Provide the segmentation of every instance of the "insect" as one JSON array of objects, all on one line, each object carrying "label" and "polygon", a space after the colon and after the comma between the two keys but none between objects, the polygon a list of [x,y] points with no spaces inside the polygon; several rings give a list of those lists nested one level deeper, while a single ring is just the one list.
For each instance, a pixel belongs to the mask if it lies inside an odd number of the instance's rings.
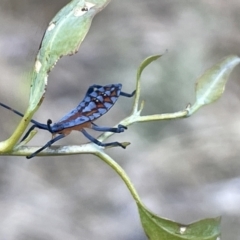
[{"label": "insect", "polygon": [[[49,131],[52,135],[52,139],[49,141],[42,147],[27,157],[28,159],[33,157],[43,150],[51,146],[52,144],[70,134],[74,130],[82,132],[84,136],[94,143],[98,145],[103,147],[110,146],[119,146],[125,149],[125,146],[118,142],[103,143],[99,141],[88,133],[84,128],[90,128],[96,130],[96,131],[120,133],[124,131],[127,127],[119,124],[117,128],[107,127],[101,127],[92,122],[94,121],[106,113],[115,103],[118,100],[119,96],[130,97],[134,96],[135,91],[129,94],[121,91],[122,87],[122,84],[112,84],[104,86],[98,85],[94,85],[90,86],[83,100],[79,104],[78,106],[71,111],[58,121],[53,124],[51,119],[47,119],[47,124],[43,124],[36,121],[32,119],[31,122],[33,124],[29,129],[24,136],[21,141],[25,140],[29,136],[30,132],[37,128]],[[18,115],[23,117],[23,114],[13,109],[2,103],[0,103],[0,106],[12,111]]]}]

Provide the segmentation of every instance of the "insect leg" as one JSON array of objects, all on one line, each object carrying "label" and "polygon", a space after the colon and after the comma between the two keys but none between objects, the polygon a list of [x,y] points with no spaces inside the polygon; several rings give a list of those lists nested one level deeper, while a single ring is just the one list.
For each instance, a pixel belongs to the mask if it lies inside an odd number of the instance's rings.
[{"label": "insect leg", "polygon": [[82,129],[81,131],[84,135],[87,138],[92,142],[96,144],[97,145],[104,147],[109,146],[119,146],[125,149],[126,147],[120,143],[118,142],[103,143],[99,141],[92,136],[88,133],[87,134],[86,130]]},{"label": "insect leg", "polygon": [[121,96],[130,97],[134,96],[136,91],[135,89],[133,92],[129,94],[130,93],[120,92],[120,94]]},{"label": "insect leg", "polygon": [[92,129],[97,130],[95,131],[109,132],[120,133],[124,131],[126,129],[128,128],[120,124],[119,124],[117,128],[105,127],[103,127],[99,126],[92,122]]},{"label": "insect leg", "polygon": [[38,124],[33,124],[29,129],[21,140],[20,142],[24,141],[28,136],[30,133],[30,132],[36,128],[47,130],[48,130],[48,126],[44,124],[36,123]]},{"label": "insect leg", "polygon": [[25,158],[29,159],[35,157],[38,153],[49,147],[55,142],[65,137],[65,135],[63,134],[61,134],[59,135],[48,142],[42,147],[30,155]]},{"label": "insect leg", "polygon": [[32,131],[38,126],[34,124],[34,125],[31,126],[24,136],[21,140],[20,142],[24,141],[28,136],[30,133]]}]

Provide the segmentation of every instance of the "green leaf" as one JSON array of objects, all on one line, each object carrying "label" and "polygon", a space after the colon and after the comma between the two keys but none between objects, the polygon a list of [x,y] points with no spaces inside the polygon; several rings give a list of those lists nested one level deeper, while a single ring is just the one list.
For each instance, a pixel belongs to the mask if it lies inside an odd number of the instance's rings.
[{"label": "green leaf", "polygon": [[47,29],[42,40],[36,59],[35,65],[32,76],[32,80],[29,103],[29,111],[35,111],[41,103],[46,89],[48,76],[49,73],[56,63],[62,56],[74,54],[77,52],[91,25],[92,20],[94,16],[108,4],[111,0],[91,0],[91,2],[86,1],[82,0],[73,0],[59,11],[49,24]]},{"label": "green leaf", "polygon": [[161,218],[151,212],[145,208],[142,204],[138,203],[138,208],[141,220],[142,225],[149,240],[208,240],[220,240],[220,223],[221,219],[220,217],[214,218],[204,219],[187,225],[175,222],[167,219]]},{"label": "green leaf", "polygon": [[196,92],[196,100],[194,104],[189,110],[189,115],[196,111],[201,107],[205,105],[209,104],[219,99],[222,95],[224,91],[226,83],[228,79],[230,74],[236,65],[240,63],[240,58],[237,56],[232,55],[223,59],[218,63],[209,69],[197,80],[195,92]]}]

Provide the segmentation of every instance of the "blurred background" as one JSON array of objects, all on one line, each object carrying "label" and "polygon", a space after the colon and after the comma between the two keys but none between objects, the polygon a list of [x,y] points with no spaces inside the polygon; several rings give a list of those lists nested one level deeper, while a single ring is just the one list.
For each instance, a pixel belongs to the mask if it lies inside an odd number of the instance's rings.
[{"label": "blurred background", "polygon": [[[140,62],[149,55],[167,52],[162,58],[147,68],[142,77],[142,99],[146,100],[144,115],[149,114],[173,112],[181,110],[190,102],[194,103],[194,84],[198,76],[220,59],[230,54],[240,54],[240,0],[201,0],[197,1],[155,0],[114,0],[94,18],[92,26],[77,55],[62,58],[50,74],[47,94],[34,119],[45,123],[48,117],[56,121],[81,101],[89,85],[96,84],[123,83],[123,90],[130,93],[135,87],[135,75]],[[134,124],[123,134],[116,135],[107,140],[130,141],[131,145],[125,150],[118,148],[108,150],[109,154],[126,170],[147,207],[161,216],[185,223],[189,223],[204,218],[222,215],[222,239],[240,239],[240,140],[240,66],[233,71],[223,97],[217,102],[202,109],[188,119]],[[64,157],[38,157],[28,160],[23,157],[0,157],[0,239],[7,240],[61,240],[65,239],[146,240],[140,223],[136,206],[125,185],[111,168],[95,157],[88,155],[79,155]],[[30,82],[28,74],[33,64],[42,36],[49,21],[68,1],[64,0],[0,0],[0,101],[24,112],[27,106]],[[113,126],[130,113],[132,99],[121,98],[109,113],[97,121],[98,125]],[[0,108],[0,139],[4,140],[10,136],[20,120],[19,116]],[[80,144],[87,141],[81,134],[75,132],[57,144]],[[51,138],[48,132],[40,131],[29,144],[41,146]]]}]

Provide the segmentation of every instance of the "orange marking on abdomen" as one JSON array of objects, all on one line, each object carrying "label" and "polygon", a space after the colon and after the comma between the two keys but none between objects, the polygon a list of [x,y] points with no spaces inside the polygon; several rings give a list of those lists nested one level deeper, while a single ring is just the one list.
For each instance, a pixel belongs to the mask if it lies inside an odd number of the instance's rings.
[{"label": "orange marking on abdomen", "polygon": [[73,131],[80,131],[84,128],[91,128],[91,124],[92,126],[91,122],[85,122],[85,123],[74,126],[67,128],[64,129],[58,132],[55,133],[60,134],[64,134],[66,136],[70,134],[72,130]]}]

